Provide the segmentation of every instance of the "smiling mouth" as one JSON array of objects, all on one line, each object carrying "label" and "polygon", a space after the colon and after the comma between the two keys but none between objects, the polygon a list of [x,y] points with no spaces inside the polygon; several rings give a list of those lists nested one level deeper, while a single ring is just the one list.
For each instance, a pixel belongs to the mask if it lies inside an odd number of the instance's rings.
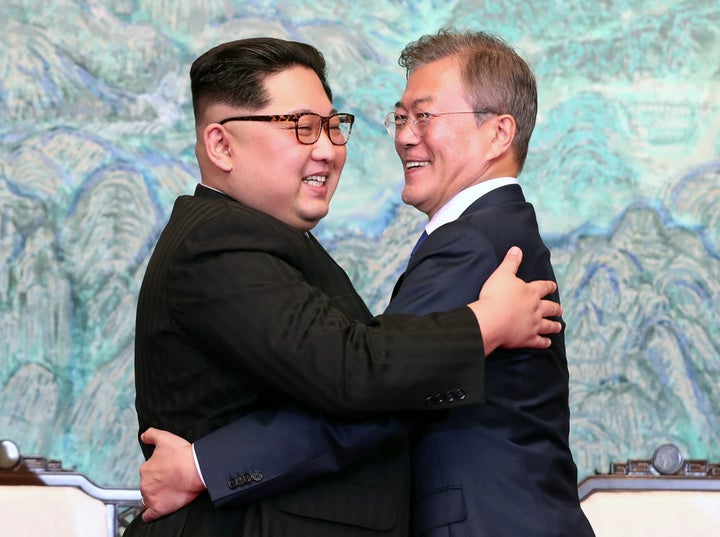
[{"label": "smiling mouth", "polygon": [[429,165],[429,161],[408,161],[406,162],[405,163],[405,170],[410,169],[424,167]]},{"label": "smiling mouth", "polygon": [[303,183],[304,183],[310,186],[324,186],[324,185],[328,177],[318,175],[309,176],[302,179]]}]

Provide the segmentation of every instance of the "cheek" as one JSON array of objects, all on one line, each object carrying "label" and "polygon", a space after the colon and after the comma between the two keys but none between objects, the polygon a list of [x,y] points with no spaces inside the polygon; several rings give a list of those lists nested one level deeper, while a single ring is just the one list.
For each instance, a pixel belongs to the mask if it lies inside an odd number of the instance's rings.
[{"label": "cheek", "polygon": [[285,146],[277,147],[269,153],[268,157],[264,165],[264,173],[269,176],[267,180],[276,181],[290,181],[291,178],[299,182],[308,163],[311,159],[307,147],[299,144],[289,146]]},{"label": "cheek", "polygon": [[445,129],[438,129],[428,135],[427,135],[424,141],[427,148],[433,155],[445,155],[448,150],[456,151],[458,147],[463,144],[463,139],[458,137]]},{"label": "cheek", "polygon": [[336,161],[337,163],[338,171],[341,172],[345,164],[347,156],[347,145],[343,146],[339,146],[338,149]]}]

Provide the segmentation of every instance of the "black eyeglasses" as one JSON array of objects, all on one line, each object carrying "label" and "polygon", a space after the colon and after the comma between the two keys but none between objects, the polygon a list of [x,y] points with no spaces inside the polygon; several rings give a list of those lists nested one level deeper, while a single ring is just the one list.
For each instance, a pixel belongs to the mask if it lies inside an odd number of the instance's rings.
[{"label": "black eyeglasses", "polygon": [[314,113],[306,112],[304,113],[268,115],[239,116],[227,118],[217,122],[222,125],[231,121],[252,121],[275,122],[293,122],[297,141],[305,145],[311,145],[318,141],[323,125],[332,144],[340,146],[348,143],[354,121],[354,115],[346,113],[338,113],[325,117]]},{"label": "black eyeglasses", "polygon": [[393,138],[408,124],[415,134],[420,137],[425,136],[431,120],[437,117],[445,115],[466,114],[498,114],[494,111],[489,109],[481,109],[479,110],[470,111],[450,112],[432,113],[420,111],[416,111],[407,115],[391,112],[387,114],[384,122],[388,134]]}]

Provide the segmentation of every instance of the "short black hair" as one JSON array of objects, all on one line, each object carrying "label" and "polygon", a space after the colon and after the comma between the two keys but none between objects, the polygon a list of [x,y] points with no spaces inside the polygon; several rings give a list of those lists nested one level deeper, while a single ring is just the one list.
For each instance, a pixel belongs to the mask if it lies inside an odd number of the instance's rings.
[{"label": "short black hair", "polygon": [[267,104],[269,99],[264,83],[266,77],[294,66],[303,66],[312,69],[318,76],[328,98],[332,103],[332,93],[327,80],[325,59],[320,51],[308,44],[269,37],[255,37],[228,42],[210,49],[195,60],[190,68],[191,89],[196,122],[209,104],[222,103],[253,110],[261,108]]}]

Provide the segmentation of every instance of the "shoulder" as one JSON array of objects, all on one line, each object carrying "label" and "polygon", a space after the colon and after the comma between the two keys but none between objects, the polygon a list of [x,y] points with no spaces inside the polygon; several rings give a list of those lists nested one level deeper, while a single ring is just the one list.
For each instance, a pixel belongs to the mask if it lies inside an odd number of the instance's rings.
[{"label": "shoulder", "polygon": [[181,256],[183,251],[187,254],[196,255],[200,252],[209,253],[231,250],[240,251],[270,251],[304,249],[308,247],[302,232],[264,213],[229,198],[217,197],[182,196],[177,199],[164,234],[174,238]]},{"label": "shoulder", "polygon": [[433,231],[409,261],[406,273],[408,277],[412,273],[435,273],[464,272],[471,271],[471,273],[492,271],[497,264],[497,260],[492,237],[487,234],[482,226],[470,219],[459,219],[443,225]]},{"label": "shoulder", "polygon": [[181,196],[176,201],[171,219],[180,220],[184,223],[185,227],[198,227],[216,232],[221,235],[238,235],[252,231],[252,235],[261,232],[276,234],[298,238],[302,236],[302,232],[263,212],[229,198],[217,197]]},{"label": "shoulder", "polygon": [[490,241],[485,231],[485,227],[483,224],[484,218],[471,217],[464,215],[457,219],[447,223],[439,227],[431,233],[427,240],[428,246],[434,250],[440,249],[444,251],[463,250],[467,250],[471,251],[481,249],[487,246]]},{"label": "shoulder", "polygon": [[501,202],[489,202],[481,199],[482,203],[477,203],[472,206],[455,221],[449,224],[455,233],[463,232],[468,233],[473,230],[486,236],[492,238],[529,234],[533,235],[538,233],[538,224],[535,211],[532,204],[521,198],[516,200],[507,199]]}]

